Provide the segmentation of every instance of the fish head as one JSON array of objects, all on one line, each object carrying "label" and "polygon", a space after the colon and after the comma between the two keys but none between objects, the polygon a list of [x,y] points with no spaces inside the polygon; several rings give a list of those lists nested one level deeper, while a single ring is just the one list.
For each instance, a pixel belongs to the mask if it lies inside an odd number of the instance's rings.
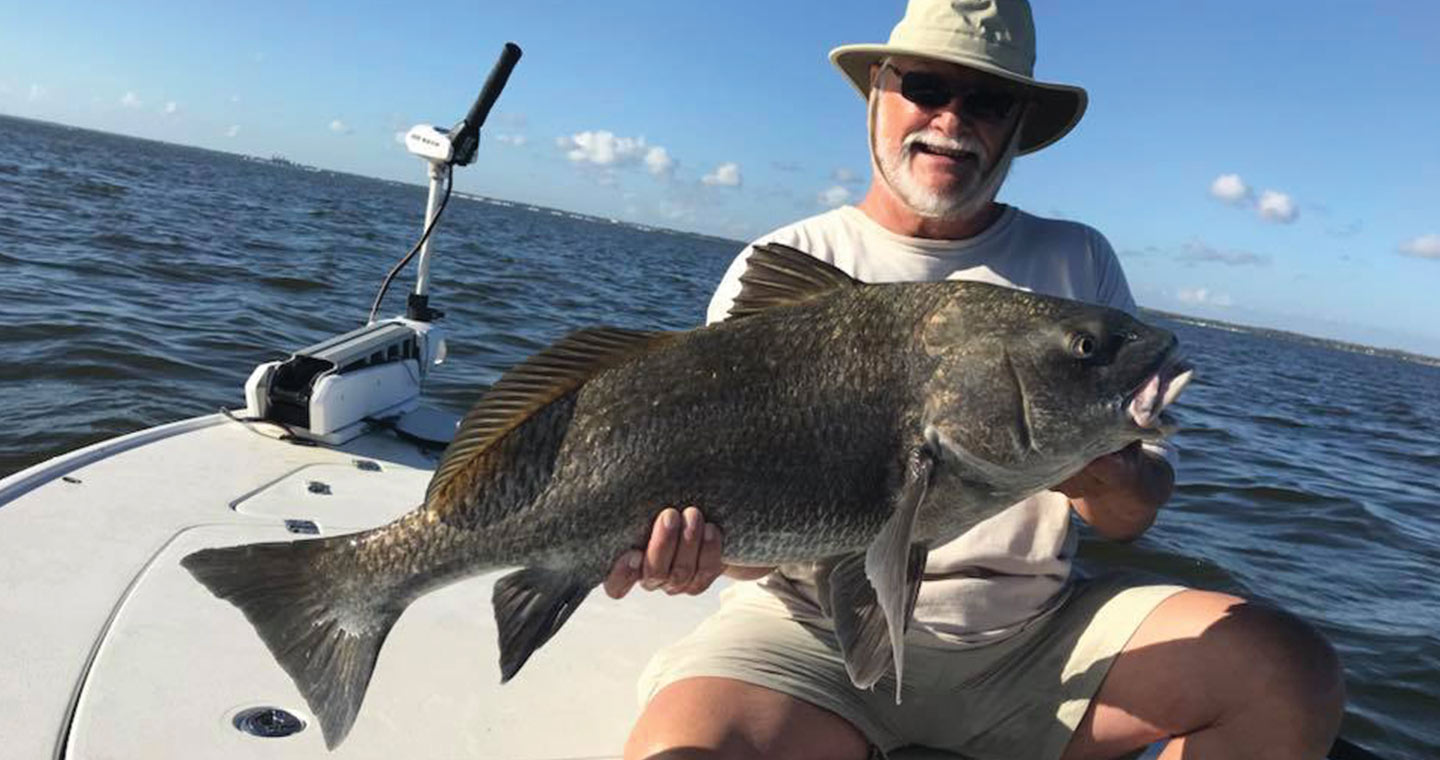
[{"label": "fish head", "polygon": [[954,283],[953,293],[927,315],[920,340],[933,359],[922,399],[926,438],[939,455],[962,464],[974,478],[987,478],[997,489],[1027,491],[1053,486],[1098,456],[1120,449],[1133,442],[1161,437],[1160,411],[1177,397],[1192,375],[1173,334],[1115,309],[980,283]]}]

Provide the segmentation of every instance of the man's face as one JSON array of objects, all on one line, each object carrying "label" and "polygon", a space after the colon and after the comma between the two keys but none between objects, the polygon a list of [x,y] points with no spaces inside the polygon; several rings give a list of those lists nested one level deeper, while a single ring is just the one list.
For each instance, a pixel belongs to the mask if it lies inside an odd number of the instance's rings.
[{"label": "man's face", "polygon": [[1006,149],[1022,109],[1017,91],[1001,79],[951,64],[917,59],[892,58],[873,72],[877,100],[874,121],[874,151],[879,168],[905,205],[925,216],[943,218],[973,213],[989,204],[1009,167],[996,167],[999,161],[1007,161]]}]

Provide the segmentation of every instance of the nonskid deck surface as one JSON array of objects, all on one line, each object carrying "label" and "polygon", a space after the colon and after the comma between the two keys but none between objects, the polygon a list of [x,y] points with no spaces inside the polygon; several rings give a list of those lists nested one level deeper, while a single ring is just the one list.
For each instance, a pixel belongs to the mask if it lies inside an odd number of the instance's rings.
[{"label": "nonskid deck surface", "polygon": [[[215,415],[161,426],[73,452],[0,481],[0,616],[0,635],[0,730],[7,756],[123,759],[481,757],[537,760],[616,757],[639,710],[635,683],[652,652],[686,633],[718,606],[719,585],[698,599],[637,593],[617,604],[596,593],[514,681],[500,687],[490,593],[496,573],[441,589],[410,606],[388,639],[354,730],[337,751],[329,753],[301,697],[238,610],[212,596],[177,565],[181,558],[198,548],[297,538],[311,525],[327,536],[386,523],[419,503],[439,454],[378,430],[337,448],[299,445],[279,439],[281,431],[264,423],[248,425]],[[234,728],[235,715],[254,707],[280,707],[308,722],[306,729],[287,738],[256,738]],[[957,760],[957,756],[918,748],[891,754],[897,760]]]},{"label": "nonskid deck surface", "polygon": [[[717,604],[715,591],[696,599],[641,594],[617,604],[597,593],[513,682],[500,687],[490,590],[495,574],[457,584],[421,599],[404,614],[387,642],[351,737],[331,754],[294,687],[236,608],[212,596],[177,565],[180,558],[203,547],[300,538],[311,523],[326,536],[379,525],[418,505],[438,455],[385,432],[373,432],[338,448],[298,445],[280,440],[273,425],[244,425],[218,415],[158,428],[75,452],[0,481],[0,619],[8,621],[0,640],[0,735],[6,736],[6,756],[91,758],[244,757],[413,757],[564,758],[617,756],[638,709],[634,685],[651,652],[685,633]],[[262,705],[284,708],[310,723],[301,733],[280,739],[251,737],[233,727],[236,713]]]}]

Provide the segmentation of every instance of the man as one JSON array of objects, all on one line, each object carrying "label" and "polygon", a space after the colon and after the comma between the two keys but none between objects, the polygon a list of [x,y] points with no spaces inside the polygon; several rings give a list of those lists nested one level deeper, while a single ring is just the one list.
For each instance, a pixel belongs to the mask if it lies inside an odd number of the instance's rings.
[{"label": "man", "polygon": [[[931,553],[909,634],[904,703],[896,706],[892,682],[864,692],[850,685],[828,621],[819,613],[810,567],[725,568],[721,562],[723,537],[696,507],[662,512],[646,549],[621,557],[605,588],[615,598],[637,583],[675,593],[700,593],[723,571],[746,580],[727,593],[720,611],[688,637],[656,655],[641,683],[647,703],[626,747],[626,757],[861,758],[915,744],[979,758],[1099,758],[1120,756],[1156,741],[1171,739],[1163,758],[1321,758],[1335,735],[1343,706],[1343,688],[1334,652],[1311,628],[1292,617],[1231,596],[1173,586],[1137,586],[1116,578],[1072,579],[1070,566],[1076,545],[1071,510],[1107,539],[1130,540],[1145,532],[1172,491],[1174,476],[1165,451],[1135,445],[1097,460],[1058,488],[1015,505]],[[873,177],[863,202],[784,227],[761,239],[799,247],[865,281],[979,279],[1135,311],[1118,261],[1103,236],[1084,225],[1035,217],[993,201],[1014,157],[1053,144],[1077,123],[1087,103],[1084,90],[1033,80],[1034,34],[1025,0],[913,0],[886,45],[850,45],[833,50],[830,58],[866,98]],[[744,267],[744,253],[727,272],[710,306],[709,320],[725,319]]]}]

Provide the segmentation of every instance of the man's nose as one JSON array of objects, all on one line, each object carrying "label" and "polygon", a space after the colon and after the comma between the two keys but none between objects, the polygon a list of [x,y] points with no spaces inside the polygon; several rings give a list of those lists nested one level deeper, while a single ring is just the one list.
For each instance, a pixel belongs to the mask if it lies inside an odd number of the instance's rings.
[{"label": "man's nose", "polygon": [[971,131],[971,126],[959,113],[960,99],[954,97],[946,105],[936,109],[931,119],[931,127],[948,136],[957,137]]}]

